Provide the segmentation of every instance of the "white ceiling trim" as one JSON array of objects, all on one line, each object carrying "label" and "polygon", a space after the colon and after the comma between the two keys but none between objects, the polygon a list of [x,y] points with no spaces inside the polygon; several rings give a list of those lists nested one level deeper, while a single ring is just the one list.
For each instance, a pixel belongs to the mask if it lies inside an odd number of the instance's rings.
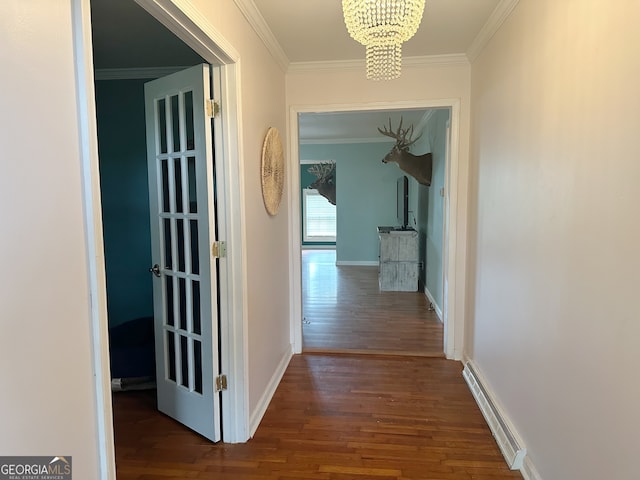
[{"label": "white ceiling trim", "polygon": [[234,0],[235,3],[264,44],[283,71],[287,72],[290,62],[284,51],[269,27],[264,18],[252,0]]},{"label": "white ceiling trim", "polygon": [[467,51],[466,56],[471,63],[475,60],[504,22],[508,18],[519,2],[519,0],[502,0],[496,7],[485,24],[476,37]]},{"label": "white ceiling trim", "polygon": [[[320,61],[312,62],[294,62],[290,63],[287,73],[307,73],[321,71],[355,69],[365,69],[365,59],[357,60]],[[404,57],[402,60],[403,67],[411,68],[411,67],[434,66],[461,65],[468,65],[469,63],[466,54],[448,54],[446,55],[418,56],[414,57]]]},{"label": "white ceiling trim", "polygon": [[239,54],[231,44],[212,26],[204,15],[187,0],[133,0],[157,20],[170,30],[188,46],[204,59],[213,65],[226,65],[236,63],[239,58]]},{"label": "white ceiling trim", "polygon": [[394,141],[392,139],[376,136],[378,137],[356,138],[338,138],[330,139],[332,138],[318,139],[309,139],[305,140],[301,139],[299,140],[299,144],[304,145],[321,145],[354,144],[384,143],[391,143]]},{"label": "white ceiling trim", "polygon": [[96,69],[94,74],[95,80],[112,80],[145,79],[155,79],[189,68],[189,66],[171,66],[167,67],[153,67],[131,68],[114,68]]}]

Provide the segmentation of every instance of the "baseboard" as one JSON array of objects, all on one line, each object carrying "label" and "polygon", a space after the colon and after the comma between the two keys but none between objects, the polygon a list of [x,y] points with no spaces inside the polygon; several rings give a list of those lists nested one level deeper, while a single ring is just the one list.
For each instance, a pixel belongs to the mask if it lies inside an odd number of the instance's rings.
[{"label": "baseboard", "polygon": [[376,261],[336,261],[336,265],[339,266],[377,266],[380,264]]},{"label": "baseboard", "polygon": [[495,400],[495,395],[486,387],[486,383],[479,374],[477,368],[470,360],[466,362],[463,372],[463,375],[505,459],[511,470],[523,470],[523,465],[526,455],[526,448],[511,423],[500,408]]},{"label": "baseboard", "polygon": [[433,306],[436,314],[441,323],[443,323],[443,316],[441,308],[438,306],[433,296],[427,287],[425,285],[424,290],[424,292],[427,297],[429,301]]},{"label": "baseboard", "polygon": [[250,430],[250,438],[252,438],[256,431],[265,413],[293,355],[293,352],[290,346],[288,350],[282,358],[263,394],[260,399],[256,408],[251,414],[249,426]]}]

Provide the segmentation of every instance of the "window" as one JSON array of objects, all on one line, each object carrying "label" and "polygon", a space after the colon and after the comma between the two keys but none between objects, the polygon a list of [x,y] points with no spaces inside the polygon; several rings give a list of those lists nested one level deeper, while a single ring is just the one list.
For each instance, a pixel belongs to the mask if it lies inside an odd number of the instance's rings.
[{"label": "window", "polygon": [[303,241],[308,242],[336,242],[336,207],[330,203],[327,199],[320,195],[317,190],[311,189],[303,189]]}]

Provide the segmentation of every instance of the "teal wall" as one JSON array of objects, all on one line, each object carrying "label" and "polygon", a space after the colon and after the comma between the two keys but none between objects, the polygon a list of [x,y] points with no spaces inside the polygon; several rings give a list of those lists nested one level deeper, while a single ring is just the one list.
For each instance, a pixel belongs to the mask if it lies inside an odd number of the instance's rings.
[{"label": "teal wall", "polygon": [[372,263],[378,261],[378,245],[377,226],[383,225],[396,226],[396,180],[402,173],[396,164],[383,164],[381,160],[391,148],[392,142],[362,144],[300,145],[300,160],[335,160],[337,173],[336,192],[337,235],[336,258],[338,262]]},{"label": "teal wall", "polygon": [[152,278],[148,270],[151,265],[151,256],[145,132],[143,80],[96,81],[96,97],[102,204],[107,291],[107,304],[110,327],[135,318],[153,315]]},{"label": "teal wall", "polygon": [[431,152],[433,161],[432,182],[430,187],[418,185],[418,227],[420,242],[420,258],[424,266],[420,273],[420,282],[429,292],[435,301],[437,307],[442,311],[443,305],[443,238],[444,216],[444,200],[440,193],[445,181],[446,153],[446,124],[449,119],[449,109],[438,110],[432,115],[424,129],[421,139],[413,146],[412,152],[416,154]]},{"label": "teal wall", "polygon": [[[311,173],[308,172],[308,168],[312,167],[315,164],[304,164],[300,166],[300,184],[301,188],[300,195],[300,206],[301,224],[302,226],[303,206],[303,192],[301,192],[317,179],[317,177]],[[300,233],[301,237],[301,241],[303,246],[335,246],[337,242],[312,242],[304,241],[303,237],[303,233],[302,228]],[[337,177],[337,167],[333,177]]]}]

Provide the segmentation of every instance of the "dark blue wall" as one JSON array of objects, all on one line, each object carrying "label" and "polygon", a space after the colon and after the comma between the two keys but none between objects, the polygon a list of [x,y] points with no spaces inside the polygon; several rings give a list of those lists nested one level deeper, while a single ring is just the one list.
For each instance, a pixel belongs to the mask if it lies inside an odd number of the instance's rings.
[{"label": "dark blue wall", "polygon": [[96,82],[96,96],[102,203],[109,325],[114,326],[129,320],[144,316],[153,316],[152,280],[148,269],[151,263],[148,187],[147,176],[143,85],[146,80],[112,80]]}]

